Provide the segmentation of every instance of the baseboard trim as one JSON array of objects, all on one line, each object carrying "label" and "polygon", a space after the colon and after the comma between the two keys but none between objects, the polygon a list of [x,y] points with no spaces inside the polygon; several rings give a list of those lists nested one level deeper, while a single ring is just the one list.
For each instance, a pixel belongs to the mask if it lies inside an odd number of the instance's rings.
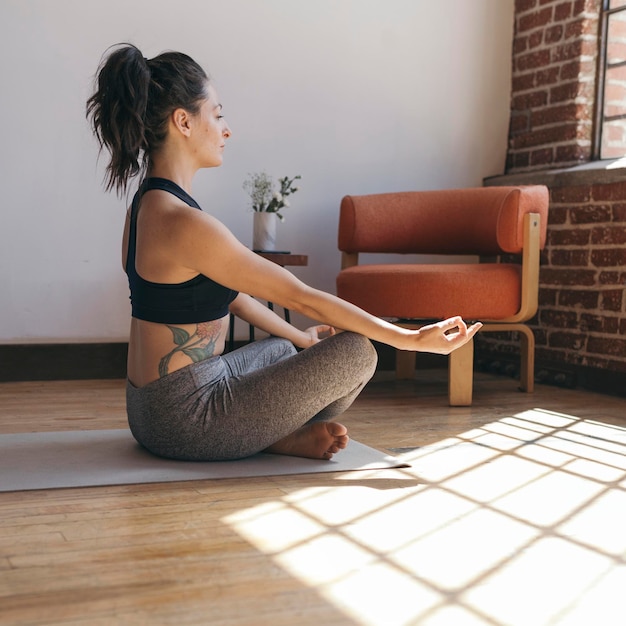
[{"label": "baseboard trim", "polygon": [[[615,396],[626,397],[626,372],[602,369],[541,359],[535,359],[535,382],[564,388],[579,389]],[[499,375],[514,377],[519,377],[520,356],[511,353],[485,352],[476,352],[475,369]]]},{"label": "baseboard trim", "polygon": [[[128,347],[126,341],[112,343],[69,343],[47,344],[0,344],[0,382],[52,380],[122,379],[126,377],[126,366]],[[381,371],[395,369],[395,350],[389,346],[374,342],[379,358],[377,369]],[[419,353],[415,369],[447,368],[447,359],[438,355]],[[245,345],[246,341],[235,341],[235,348]]]},{"label": "baseboard trim", "polygon": [[126,364],[128,347],[126,342],[118,343],[81,343],[59,344],[0,344],[0,382],[51,380],[107,379],[124,378],[126,374]]}]

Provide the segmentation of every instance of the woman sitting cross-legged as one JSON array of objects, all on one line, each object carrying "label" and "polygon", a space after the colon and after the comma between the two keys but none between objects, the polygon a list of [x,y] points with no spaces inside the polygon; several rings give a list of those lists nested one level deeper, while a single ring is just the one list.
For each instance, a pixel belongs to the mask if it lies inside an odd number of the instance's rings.
[{"label": "woman sitting cross-legged", "polygon": [[[226,140],[231,136],[215,87],[201,67],[187,55],[171,51],[147,60],[136,47],[124,43],[108,53],[98,71],[95,90],[87,103],[87,114],[100,145],[109,151],[106,186],[123,194],[134,177],[140,181],[128,212],[123,238],[123,265],[129,280],[132,308],[128,359],[127,408],[129,425],[136,440],[156,455],[180,460],[223,460],[243,458],[262,451],[328,460],[348,444],[347,428],[335,421],[351,404],[375,371],[376,353],[370,339],[401,349],[447,354],[472,338],[481,324],[468,327],[458,316],[417,330],[404,329],[373,316],[345,301],[303,283],[287,270],[259,256],[241,244],[221,222],[199,206],[192,196],[192,181],[198,169],[221,166]],[[223,355],[230,312],[271,336]],[[305,330],[297,329],[257,301],[254,297],[286,307],[319,323]]]}]

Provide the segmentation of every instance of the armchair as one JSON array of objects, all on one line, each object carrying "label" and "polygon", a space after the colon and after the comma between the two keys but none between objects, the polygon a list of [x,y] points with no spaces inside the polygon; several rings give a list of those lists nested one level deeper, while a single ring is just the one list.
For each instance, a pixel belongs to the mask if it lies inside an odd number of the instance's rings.
[{"label": "armchair", "polygon": [[[467,320],[481,320],[484,324],[480,332],[518,331],[521,339],[521,390],[533,391],[534,363],[534,335],[525,322],[535,315],[538,304],[539,251],[545,246],[549,195],[546,186],[537,186],[493,187],[431,191],[402,192],[344,197],[341,202],[338,237],[338,246],[342,253],[342,268],[336,279],[338,295],[375,315],[387,318],[404,327],[417,328],[430,321],[458,315]],[[449,403],[453,406],[467,406],[472,404],[473,370],[473,340],[449,356]],[[359,264],[359,253],[390,253],[471,257],[470,261],[454,259],[452,263],[423,263]],[[396,373],[399,378],[414,377],[415,353],[397,351]],[[521,254],[522,264],[501,262],[503,254]]]}]

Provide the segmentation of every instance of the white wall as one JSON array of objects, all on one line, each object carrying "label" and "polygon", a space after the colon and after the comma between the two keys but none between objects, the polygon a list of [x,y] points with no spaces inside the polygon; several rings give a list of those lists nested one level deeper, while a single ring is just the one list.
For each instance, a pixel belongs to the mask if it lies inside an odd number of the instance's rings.
[{"label": "white wall", "polygon": [[301,187],[279,228],[278,246],[309,255],[309,267],[293,271],[308,283],[333,292],[340,259],[336,244],[338,208],[342,195],[399,190],[479,186],[483,177],[503,173],[509,112],[513,0],[179,0],[4,0],[0,1],[0,181],[2,197],[0,231],[0,342],[125,340],[127,334],[129,310],[126,279],[121,270],[119,242],[126,203],[102,190],[103,160],[96,166],[97,148],[83,113],[93,75],[105,49],[116,42],[132,41],[149,57],[170,48],[191,54],[214,77],[232,133],[221,169],[199,172],[193,185],[197,201],[223,221],[248,246],[251,242],[252,221],[241,185],[248,172],[264,169],[273,176],[302,174]]}]

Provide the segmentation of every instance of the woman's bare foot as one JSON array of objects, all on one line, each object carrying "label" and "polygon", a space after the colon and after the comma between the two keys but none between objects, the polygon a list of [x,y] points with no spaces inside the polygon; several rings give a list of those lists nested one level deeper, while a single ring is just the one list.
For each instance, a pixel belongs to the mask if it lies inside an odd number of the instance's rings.
[{"label": "woman's bare foot", "polygon": [[332,422],[316,422],[306,425],[268,447],[265,451],[271,453],[310,458],[329,460],[337,452],[347,446],[349,440],[346,427],[341,424]]}]

